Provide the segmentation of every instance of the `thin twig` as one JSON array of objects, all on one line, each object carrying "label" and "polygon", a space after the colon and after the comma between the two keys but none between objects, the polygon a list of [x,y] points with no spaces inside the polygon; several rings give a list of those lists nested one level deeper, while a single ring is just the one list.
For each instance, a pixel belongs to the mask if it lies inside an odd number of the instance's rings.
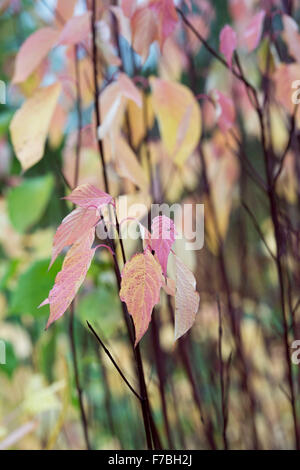
[{"label": "thin twig", "polygon": [[81,140],[82,118],[82,106],[81,91],[80,76],[79,53],[79,47],[77,44],[75,47],[75,66],[76,88],[76,92],[77,114],[78,123],[77,130],[77,134],[76,157],[75,169],[74,180],[74,188],[78,187],[79,175],[80,162],[81,146]]},{"label": "thin twig", "polygon": [[223,333],[222,324],[222,318],[220,302],[219,297],[217,297],[217,302],[219,319],[218,338],[218,350],[219,354],[220,374],[220,379],[221,399],[222,419],[223,421],[222,432],[224,447],[225,450],[228,450],[228,443],[226,430],[227,428],[227,414],[225,396],[224,373],[223,365],[222,350],[222,337]]},{"label": "thin twig", "polygon": [[273,182],[273,187],[275,186],[278,179],[282,171],[286,157],[291,146],[293,139],[295,131],[296,123],[296,115],[298,108],[298,104],[296,104],[294,110],[294,112],[291,119],[291,126],[290,128],[288,141],[286,145],[285,149],[281,158],[279,167],[274,177]]},{"label": "thin twig", "polygon": [[[88,424],[83,402],[81,383],[80,385],[79,371],[77,355],[74,328],[74,301],[70,305],[69,332],[71,346],[72,356],[76,387],[79,400],[81,419],[87,449],[90,450],[91,449],[88,431]],[[78,183],[79,171],[80,156],[81,148],[81,129],[82,125],[81,104],[79,73],[78,52],[77,45],[75,48],[75,59],[76,79],[77,101],[78,127],[76,153],[75,173],[74,178],[74,187],[77,187]]]},{"label": "thin twig", "polygon": [[76,386],[79,402],[81,416],[81,420],[83,429],[86,446],[87,450],[91,449],[88,430],[88,424],[83,402],[83,393],[80,382],[79,375],[78,361],[76,349],[74,329],[74,302],[72,302],[70,307],[69,330],[69,335],[71,346],[73,365]]},{"label": "thin twig", "polygon": [[248,206],[244,201],[242,201],[242,205],[250,217],[256,230],[258,233],[268,252],[274,261],[276,261],[276,257],[268,245],[261,230],[257,221],[253,213]]},{"label": "thin twig", "polygon": [[143,401],[144,400],[135,390],[129,382],[112,356],[110,352],[106,347],[99,336],[94,329],[91,324],[87,320],[87,325],[90,330],[93,334],[103,349],[106,354],[109,358],[121,377],[125,383],[131,391],[136,397],[139,401]]},{"label": "thin twig", "polygon": [[[128,334],[129,339],[132,347],[138,375],[140,389],[140,393],[144,398],[141,402],[142,413],[148,449],[152,451],[152,439],[158,443],[155,436],[158,436],[154,421],[152,417],[146,386],[142,360],[139,345],[134,348],[134,326],[131,318],[128,313],[127,307],[125,303],[120,301],[121,303],[122,311]],[[96,0],[93,0],[92,5],[92,17],[91,21],[92,39],[92,48],[94,88],[94,94],[96,121],[96,130],[97,140],[104,184],[106,193],[109,193],[109,184],[106,167],[103,143],[98,134],[98,131],[101,125],[101,113],[99,101],[98,72],[98,59],[96,39]],[[121,276],[118,261],[116,256],[114,256],[114,268],[118,287],[120,290],[121,284]],[[126,261],[122,239],[120,236],[119,238],[122,250],[124,264]],[[110,240],[110,241],[114,254],[115,252],[114,240]]]},{"label": "thin twig", "polygon": [[96,135],[98,146],[99,151],[99,155],[101,160],[102,174],[106,193],[110,193],[109,188],[108,176],[107,175],[105,161],[103,144],[102,140],[98,137],[98,132],[101,125],[101,113],[99,101],[98,73],[98,57],[96,39],[96,20],[97,22],[96,13],[96,2],[97,1],[93,0],[92,7],[91,29],[92,31],[92,54],[93,68],[94,90],[94,105],[96,117]]},{"label": "thin twig", "polygon": [[261,134],[261,141],[263,152],[265,168],[267,178],[269,202],[276,243],[276,261],[277,271],[280,289],[280,297],[281,309],[284,332],[284,342],[288,381],[291,395],[291,404],[294,428],[296,449],[300,449],[300,438],[298,429],[294,387],[292,370],[288,337],[288,325],[286,316],[285,299],[284,276],[283,268],[281,260],[281,231],[278,216],[276,197],[274,189],[273,180],[266,137],[264,118],[264,112],[259,103],[256,89],[249,83],[244,74],[238,60],[239,73],[234,68],[230,68],[226,61],[213,49],[197,31],[185,16],[181,10],[177,8],[177,11],[180,15],[185,23],[210,53],[214,57],[220,62],[237,78],[247,87],[247,93],[251,91],[254,101],[250,100],[257,114],[259,122]]}]

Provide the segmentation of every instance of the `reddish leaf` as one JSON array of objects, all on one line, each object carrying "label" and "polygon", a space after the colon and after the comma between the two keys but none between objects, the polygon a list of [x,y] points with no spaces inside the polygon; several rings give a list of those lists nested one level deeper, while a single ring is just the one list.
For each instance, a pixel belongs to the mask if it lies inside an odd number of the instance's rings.
[{"label": "reddish leaf", "polygon": [[122,273],[122,278],[120,294],[121,300],[125,302],[129,312],[133,319],[135,327],[136,337],[135,345],[136,346],[147,330],[151,319],[151,316],[154,305],[158,303],[160,298],[160,291],[162,284],[162,274],[160,266],[150,252],[147,249],[144,253],[133,256],[130,261],[126,263]]},{"label": "reddish leaf", "polygon": [[77,0],[57,0],[57,3],[55,12],[56,22],[57,26],[61,28],[63,26],[62,21],[63,19],[65,23],[73,15]]},{"label": "reddish leaf", "polygon": [[157,37],[157,25],[154,13],[147,8],[141,8],[136,10],[131,19],[132,41],[132,47],[142,58],[145,62],[148,56],[150,45],[154,42]]},{"label": "reddish leaf", "polygon": [[174,4],[174,0],[150,0],[149,5],[150,9],[154,12],[156,16],[156,20],[158,24],[158,37],[161,48],[162,49],[165,41],[173,32],[177,24],[178,18],[176,10]]},{"label": "reddish leaf", "polygon": [[125,16],[129,18],[132,16],[137,5],[137,0],[121,0],[121,7]]},{"label": "reddish leaf", "polygon": [[118,82],[120,89],[122,93],[126,98],[130,99],[135,102],[137,106],[141,108],[142,106],[142,98],[141,94],[139,90],[130,78],[124,73],[120,73],[118,78]]},{"label": "reddish leaf", "polygon": [[224,26],[220,34],[220,50],[223,55],[224,55],[229,66],[232,67],[232,60],[233,54],[237,46],[237,35],[235,31],[228,25]]},{"label": "reddish leaf", "polygon": [[189,10],[192,11],[192,1],[190,0],[185,0],[185,4],[186,3]]},{"label": "reddish leaf", "polygon": [[50,292],[48,298],[39,307],[50,303],[50,315],[47,324],[46,329],[55,321],[63,315],[73,300],[86,276],[96,249],[91,247],[94,237],[94,231],[90,229],[87,236],[75,243],[66,255],[61,271],[57,274],[54,286]]},{"label": "reddish leaf", "polygon": [[175,297],[176,291],[176,284],[174,280],[170,278],[165,278],[164,276],[163,281],[162,289],[165,291],[167,295]]},{"label": "reddish leaf", "polygon": [[235,120],[235,110],[234,105],[232,99],[226,96],[218,90],[213,93],[217,100],[219,106],[218,113],[218,124],[220,128],[223,132],[227,132],[233,125]]},{"label": "reddish leaf", "polygon": [[298,95],[297,89],[293,87],[293,83],[298,81],[300,76],[300,63],[292,63],[288,64],[282,63],[278,65],[273,77],[275,85],[275,94],[276,98],[281,105],[291,114],[294,112],[295,104],[293,103],[292,94],[296,93]]},{"label": "reddish leaf", "polygon": [[79,16],[75,16],[68,20],[66,24],[61,32],[59,39],[59,43],[65,45],[74,45],[79,43],[87,39],[89,35],[91,28],[91,12],[89,11]]},{"label": "reddish leaf", "polygon": [[248,52],[252,52],[258,45],[261,37],[263,26],[265,15],[264,9],[257,14],[253,17],[245,31],[242,35],[240,43],[248,49]]},{"label": "reddish leaf", "polygon": [[113,202],[113,198],[108,194],[100,190],[94,186],[90,184],[84,184],[74,189],[70,195],[63,198],[70,201],[73,202],[72,203],[84,208],[95,207],[93,208],[99,209],[103,206],[109,204]]},{"label": "reddish leaf", "polygon": [[71,212],[68,216],[64,218],[61,224],[58,228],[54,237],[52,256],[50,266],[50,268],[57,257],[64,247],[69,246],[81,240],[86,237],[86,233],[90,231],[96,225],[99,220],[99,212],[94,208],[84,208],[80,207]]},{"label": "reddish leaf", "polygon": [[152,222],[151,235],[151,247],[154,251],[162,268],[163,274],[166,275],[167,271],[167,266],[169,254],[173,244],[175,240],[175,235],[176,233],[174,223],[171,219],[165,216],[159,216],[154,218]]},{"label": "reddish leaf", "polygon": [[34,71],[51,50],[57,41],[59,36],[59,31],[56,30],[50,27],[46,27],[38,30],[29,36],[22,45],[16,57],[14,76],[12,82],[15,83],[20,83],[26,80]]},{"label": "reddish leaf", "polygon": [[288,46],[288,48],[290,55],[294,57],[298,63],[300,60],[300,51],[299,47],[300,35],[298,31],[298,25],[296,21],[294,19],[287,15],[283,15],[282,20],[284,28],[284,31],[283,36]]},{"label": "reddish leaf", "polygon": [[175,305],[175,340],[179,339],[182,336],[191,328],[194,323],[199,307],[200,298],[199,294],[196,290],[196,281],[193,274],[177,256],[175,256],[176,266],[176,282]]}]

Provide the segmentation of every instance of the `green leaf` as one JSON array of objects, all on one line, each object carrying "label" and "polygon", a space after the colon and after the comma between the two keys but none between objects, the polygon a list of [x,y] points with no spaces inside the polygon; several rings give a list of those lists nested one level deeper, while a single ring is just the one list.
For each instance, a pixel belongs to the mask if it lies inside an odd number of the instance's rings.
[{"label": "green leaf", "polygon": [[49,312],[45,311],[45,309],[38,309],[38,307],[48,296],[49,292],[53,286],[57,273],[61,270],[62,264],[62,259],[58,259],[53,265],[49,272],[48,269],[50,263],[50,259],[35,261],[20,277],[17,286],[12,295],[10,305],[10,313],[18,315],[29,314],[35,317],[40,317],[45,316],[45,322]]},{"label": "green leaf", "polygon": [[12,112],[14,111],[2,111],[0,115],[0,137],[2,137],[8,132],[9,124],[14,113]]},{"label": "green leaf", "polygon": [[11,260],[10,260],[4,264],[4,271],[0,281],[0,291],[8,287],[7,286],[7,285],[10,280],[15,274],[16,273],[19,262],[19,260],[17,259],[13,259]]},{"label": "green leaf", "polygon": [[85,327],[87,319],[97,327],[97,323],[107,336],[112,336],[120,325],[119,319],[121,319],[120,308],[120,303],[116,289],[107,285],[101,286],[94,290],[80,297],[76,311],[76,315]]},{"label": "green leaf", "polygon": [[5,342],[5,364],[0,363],[0,373],[4,373],[6,375],[10,378],[11,378],[15,370],[18,365],[18,361],[13,348],[12,344],[9,342]]},{"label": "green leaf", "polygon": [[18,232],[23,233],[32,226],[39,221],[43,214],[49,201],[52,191],[54,183],[52,175],[47,175],[42,177],[30,178],[23,181],[20,186],[10,189],[7,194],[7,198],[8,210],[11,222],[14,227]]}]

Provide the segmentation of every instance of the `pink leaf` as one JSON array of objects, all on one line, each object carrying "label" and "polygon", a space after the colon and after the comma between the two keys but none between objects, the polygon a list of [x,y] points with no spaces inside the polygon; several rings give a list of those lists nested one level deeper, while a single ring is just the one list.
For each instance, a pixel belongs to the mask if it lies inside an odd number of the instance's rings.
[{"label": "pink leaf", "polygon": [[50,268],[57,257],[64,247],[72,245],[72,244],[81,240],[86,237],[86,233],[90,231],[93,227],[93,233],[95,230],[94,228],[99,220],[99,212],[94,208],[84,208],[80,207],[72,211],[68,216],[64,218],[61,224],[58,228],[54,237],[52,256],[49,268]]},{"label": "pink leaf", "polygon": [[38,30],[29,36],[22,45],[16,57],[14,76],[12,82],[15,83],[20,83],[26,80],[34,71],[51,50],[57,41],[59,36],[59,31],[56,30],[50,27],[46,27]]},{"label": "pink leaf", "polygon": [[125,16],[129,18],[132,16],[136,8],[137,4],[137,0],[121,0],[121,7]]},{"label": "pink leaf", "polygon": [[73,15],[77,0],[57,0],[57,3],[55,12],[56,22],[58,27],[59,27],[63,26],[61,25],[63,19],[65,23]]},{"label": "pink leaf", "polygon": [[186,3],[189,10],[192,11],[192,4],[191,0],[185,0],[185,4]]},{"label": "pink leaf", "polygon": [[218,124],[222,132],[227,132],[233,125],[235,121],[235,110],[234,105],[232,99],[226,96],[219,91],[215,91],[213,96],[216,96],[217,102],[219,106],[218,113]]},{"label": "pink leaf", "polygon": [[72,203],[84,208],[93,207],[99,209],[104,205],[109,204],[113,202],[113,198],[108,194],[100,190],[94,186],[90,184],[84,184],[76,188],[75,188],[69,196],[62,198],[72,202]]},{"label": "pink leaf", "polygon": [[241,38],[240,44],[248,49],[248,52],[252,52],[258,45],[261,37],[265,15],[264,9],[257,14],[253,17],[245,31],[242,35]]},{"label": "pink leaf", "polygon": [[297,62],[300,62],[300,50],[299,45],[300,39],[300,35],[298,31],[298,27],[297,23],[294,19],[287,15],[283,15],[282,20],[284,28],[283,36],[287,44],[290,55],[295,58]]},{"label": "pink leaf", "polygon": [[293,90],[293,83],[298,81],[300,76],[300,63],[291,63],[287,64],[283,63],[280,63],[277,68],[274,74],[273,80],[275,85],[275,96],[278,102],[292,115],[294,111],[295,105],[292,99],[292,93],[298,93],[296,89]]},{"label": "pink leaf", "polygon": [[121,284],[120,297],[127,305],[128,311],[133,318],[135,327],[136,337],[135,345],[136,346],[147,330],[151,319],[151,316],[154,305],[158,303],[160,299],[160,291],[162,284],[162,274],[160,266],[150,252],[147,249],[144,253],[135,255],[126,263],[122,273],[122,280]]},{"label": "pink leaf", "polygon": [[162,268],[163,274],[166,275],[167,271],[167,266],[169,254],[173,244],[175,240],[175,235],[176,233],[174,223],[171,219],[165,216],[159,216],[154,218],[152,222],[151,235],[151,247],[154,251]]},{"label": "pink leaf", "polygon": [[170,278],[163,278],[163,282],[162,287],[164,291],[165,291],[167,295],[172,296],[174,297],[176,293],[176,284],[174,280]]},{"label": "pink leaf", "polygon": [[235,31],[228,25],[224,26],[220,34],[220,51],[225,57],[228,64],[231,69],[232,66],[232,60],[233,54],[237,46],[237,35]]},{"label": "pink leaf", "polygon": [[149,8],[155,13],[158,26],[158,37],[161,49],[162,49],[165,41],[174,31],[178,21],[178,16],[174,4],[174,0],[150,0],[149,4]]},{"label": "pink leaf", "polygon": [[132,45],[134,50],[142,57],[143,61],[144,61],[148,58],[150,45],[156,40],[158,34],[157,29],[157,24],[156,20],[155,15],[152,11],[147,8],[138,8],[134,13],[131,19],[132,41]]},{"label": "pink leaf", "polygon": [[94,237],[94,232],[90,229],[87,236],[74,244],[66,255],[61,271],[57,274],[54,286],[51,290],[48,298],[40,306],[40,307],[48,303],[50,304],[50,315],[47,323],[46,330],[55,321],[63,315],[75,297],[81,285],[85,278],[95,252],[96,248],[91,248]]},{"label": "pink leaf", "polygon": [[65,45],[74,45],[84,41],[88,38],[91,28],[91,12],[89,11],[79,16],[75,16],[68,20],[66,24],[61,32],[59,39],[59,43]]},{"label": "pink leaf", "polygon": [[190,329],[194,323],[199,307],[200,298],[199,294],[196,290],[196,281],[193,274],[176,255],[175,257],[176,265],[176,282],[175,305],[175,341],[185,334]]},{"label": "pink leaf", "polygon": [[141,94],[139,90],[130,78],[124,73],[120,73],[118,78],[118,82],[120,89],[122,93],[126,98],[130,99],[135,102],[138,107],[141,108],[142,106],[142,98]]}]

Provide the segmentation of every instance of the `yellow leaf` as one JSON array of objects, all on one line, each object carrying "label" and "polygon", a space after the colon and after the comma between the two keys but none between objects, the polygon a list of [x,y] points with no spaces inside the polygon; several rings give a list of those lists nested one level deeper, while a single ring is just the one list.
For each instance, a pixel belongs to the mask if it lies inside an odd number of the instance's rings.
[{"label": "yellow leaf", "polygon": [[[133,147],[136,148],[138,147],[145,136],[145,127],[146,121],[149,130],[153,127],[154,121],[154,115],[153,111],[151,95],[147,95],[144,100],[143,107],[139,108],[135,102],[131,100],[128,100],[127,108],[128,112],[130,127],[132,143]],[[146,108],[147,115],[145,119],[145,111],[144,106]]]},{"label": "yellow leaf", "polygon": [[219,249],[219,242],[225,239],[227,232],[236,184],[239,174],[239,167],[236,157],[221,146],[217,148],[217,139],[214,140],[215,145],[206,144],[204,147],[205,151],[205,156],[207,175],[210,187],[210,199],[206,196],[204,200],[205,208],[205,220],[206,242],[209,248],[213,254],[217,254]]},{"label": "yellow leaf", "polygon": [[20,162],[24,171],[28,169],[38,162],[43,157],[44,149],[48,131],[61,89],[61,86],[58,82],[53,85],[40,89],[30,98],[29,98],[15,114],[11,122],[10,127],[11,136],[13,145],[16,155]]},{"label": "yellow leaf", "polygon": [[124,138],[120,136],[115,143],[115,155],[117,171],[120,177],[128,178],[132,182],[138,187],[144,190],[148,188],[148,183],[147,178],[143,169],[136,157],[136,156]]},{"label": "yellow leaf", "polygon": [[178,166],[182,167],[187,159],[194,151],[199,141],[201,134],[201,117],[200,108],[195,98],[189,89],[184,85],[166,80],[157,79],[152,77],[150,80],[153,94],[153,108],[159,124],[163,144],[169,155]]}]

